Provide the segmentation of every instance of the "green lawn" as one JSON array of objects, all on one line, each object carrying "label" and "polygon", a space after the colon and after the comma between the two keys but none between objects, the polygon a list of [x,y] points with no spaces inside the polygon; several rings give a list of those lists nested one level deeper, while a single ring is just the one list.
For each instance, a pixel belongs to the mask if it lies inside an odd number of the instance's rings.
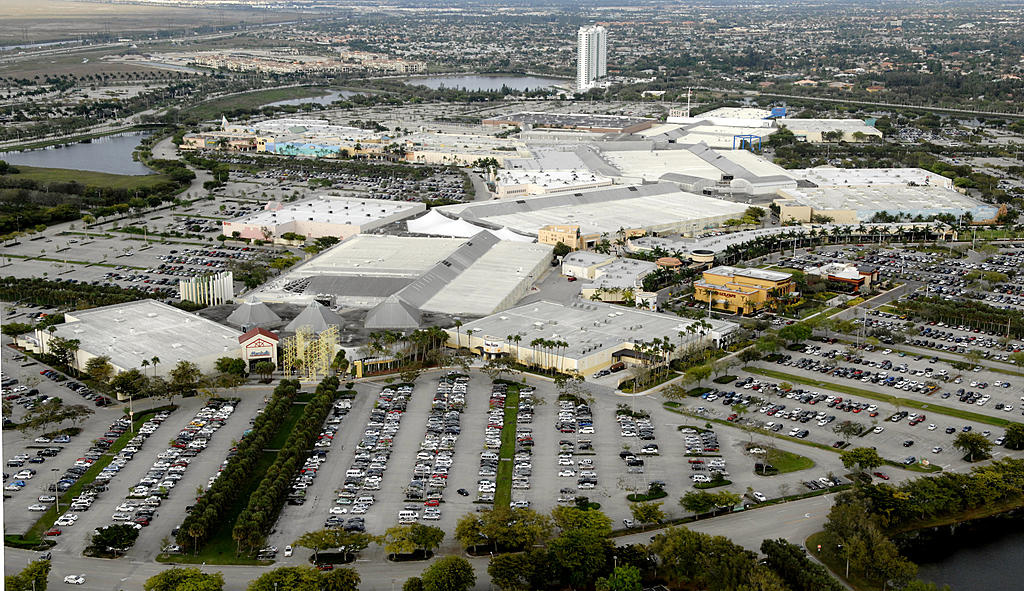
[{"label": "green lawn", "polygon": [[776,449],[775,454],[771,461],[772,466],[776,469],[776,474],[781,474],[799,471],[811,468],[815,465],[814,461],[809,458],[794,453],[779,449]]},{"label": "green lawn", "polygon": [[224,112],[236,109],[254,109],[277,101],[317,97],[326,94],[325,90],[307,87],[291,87],[265,90],[245,93],[216,99],[197,105],[186,110],[186,114],[193,115],[205,120],[220,117]]},{"label": "green lawn", "polygon": [[508,507],[511,501],[511,494],[513,467],[512,459],[515,453],[516,445],[516,435],[517,419],[520,395],[518,385],[509,385],[505,403],[503,425],[501,437],[501,445],[499,453],[499,464],[496,476],[496,489],[494,497],[494,507]]},{"label": "green lawn", "polygon": [[834,391],[890,403],[899,407],[920,409],[930,412],[1001,427],[1005,427],[1013,422],[1006,419],[984,415],[960,409],[943,406],[929,402],[876,393],[843,384],[799,376],[777,371],[755,367],[746,367],[749,372],[780,380],[827,388]]},{"label": "green lawn", "polygon": [[20,178],[33,180],[41,182],[77,182],[85,186],[108,187],[118,189],[131,189],[151,187],[170,180],[167,176],[161,174],[143,175],[122,175],[99,172],[57,168],[49,168],[18,165],[16,167],[20,172],[15,175],[8,175],[12,178]]}]

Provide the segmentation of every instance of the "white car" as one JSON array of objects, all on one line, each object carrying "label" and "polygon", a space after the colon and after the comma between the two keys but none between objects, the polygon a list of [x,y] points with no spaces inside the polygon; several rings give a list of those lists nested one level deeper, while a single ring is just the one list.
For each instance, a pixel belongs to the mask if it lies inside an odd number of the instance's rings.
[{"label": "white car", "polygon": [[571,477],[575,476],[575,472],[574,471],[569,469],[567,469],[559,471],[558,476],[561,477]]},{"label": "white car", "polygon": [[936,424],[932,423],[933,424],[929,424],[927,428],[930,431],[932,431],[936,429],[937,428]]},{"label": "white car", "polygon": [[287,545],[284,550],[284,557],[288,557],[292,556],[293,552],[293,549],[291,545]]},{"label": "white car", "polygon": [[754,491],[756,492],[751,493],[751,495],[757,502],[762,503],[767,501],[767,498],[763,493]]},{"label": "white car", "polygon": [[36,511],[43,512],[41,511],[46,511],[50,508],[46,505],[40,504],[33,504],[28,507],[29,512],[30,511]]},{"label": "white car", "polygon": [[876,426],[873,430],[873,433],[878,434],[883,432],[884,431],[884,427],[880,426]]},{"label": "white car", "polygon": [[348,508],[340,505],[336,505],[330,509],[329,513],[335,515],[344,514],[348,514]]},{"label": "white car", "polygon": [[85,574],[79,575],[70,575],[66,576],[63,580],[64,583],[69,584],[83,585],[86,581]]}]

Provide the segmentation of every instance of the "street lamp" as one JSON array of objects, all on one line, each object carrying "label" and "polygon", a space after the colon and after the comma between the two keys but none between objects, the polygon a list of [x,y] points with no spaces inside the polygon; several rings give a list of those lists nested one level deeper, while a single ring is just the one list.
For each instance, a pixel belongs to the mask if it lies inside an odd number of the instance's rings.
[{"label": "street lamp", "polygon": [[60,493],[58,489],[58,478],[56,474],[60,472],[60,468],[51,468],[51,472],[55,473],[54,478],[55,478],[54,483],[55,500],[56,504],[56,510],[58,514],[60,513],[59,506],[59,497]]}]

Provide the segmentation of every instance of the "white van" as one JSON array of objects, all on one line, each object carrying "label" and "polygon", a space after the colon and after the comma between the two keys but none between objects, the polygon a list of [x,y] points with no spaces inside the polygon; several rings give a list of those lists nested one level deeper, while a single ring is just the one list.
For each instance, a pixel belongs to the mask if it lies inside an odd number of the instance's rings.
[{"label": "white van", "polygon": [[417,512],[413,511],[404,510],[399,512],[398,518],[399,524],[408,524],[415,523],[418,519],[419,516]]}]

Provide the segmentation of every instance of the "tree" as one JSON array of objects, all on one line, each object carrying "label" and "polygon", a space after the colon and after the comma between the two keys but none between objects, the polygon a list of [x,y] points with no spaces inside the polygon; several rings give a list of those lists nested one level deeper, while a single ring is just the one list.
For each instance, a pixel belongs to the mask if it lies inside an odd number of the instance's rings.
[{"label": "tree", "polygon": [[443,541],[445,536],[444,530],[438,527],[415,523],[411,525],[410,538],[416,547],[428,553],[439,547]]},{"label": "tree", "polygon": [[460,556],[446,556],[437,560],[424,571],[421,576],[424,591],[466,591],[474,586],[476,582],[476,576],[470,563]]},{"label": "tree", "polygon": [[957,435],[952,446],[965,454],[967,461],[972,462],[989,458],[994,444],[989,439],[980,433],[968,432],[962,432]]},{"label": "tree", "polygon": [[558,257],[563,257],[569,254],[572,250],[571,248],[559,240],[554,247],[553,252],[553,256]]},{"label": "tree", "polygon": [[805,323],[800,322],[785,326],[778,331],[778,336],[789,343],[794,343],[801,342],[808,339],[812,336],[812,329]]},{"label": "tree", "polygon": [[351,532],[340,529],[323,529],[305,533],[292,543],[295,546],[307,548],[314,551],[314,563],[318,561],[318,555],[319,551],[331,549],[340,549],[346,558],[351,554],[357,553],[368,547],[375,539],[372,535],[360,532]]},{"label": "tree", "polygon": [[382,543],[389,555],[412,554],[416,549],[416,545],[412,539],[412,529],[411,525],[396,525],[387,529],[383,538],[379,543]]},{"label": "tree", "polygon": [[44,430],[51,425],[58,425],[69,420],[77,424],[95,412],[92,408],[82,405],[64,405],[60,399],[54,399],[35,406],[28,411],[18,426],[19,431],[34,432]]},{"label": "tree", "polygon": [[534,591],[530,583],[536,566],[527,553],[504,553],[492,556],[488,566],[488,573],[493,584],[503,591]]},{"label": "tree", "polygon": [[634,503],[629,507],[634,520],[641,524],[658,523],[665,519],[666,514],[660,507],[664,504],[660,502],[642,502],[638,503]]},{"label": "tree", "polygon": [[693,491],[689,491],[680,498],[679,504],[686,510],[697,515],[708,513],[715,509],[716,505],[716,500],[715,495],[703,490],[697,490]]},{"label": "tree", "polygon": [[253,367],[253,371],[259,375],[264,381],[270,380],[276,368],[272,362],[264,360],[256,363]]},{"label": "tree", "polygon": [[844,437],[844,439],[849,439],[863,432],[864,426],[858,423],[852,421],[846,420],[839,423],[833,427],[833,432]]},{"label": "tree", "polygon": [[247,587],[247,591],[320,591],[321,577],[320,572],[312,567],[281,567],[265,573],[251,582]]},{"label": "tree", "polygon": [[406,580],[402,587],[402,591],[423,591],[423,585],[422,580],[418,577],[411,577]]},{"label": "tree", "polygon": [[8,591],[46,591],[47,587],[47,580],[51,567],[51,560],[36,560],[31,562],[21,571],[15,575],[8,575],[4,577],[4,588]]},{"label": "tree", "polygon": [[[125,398],[136,397],[146,390],[149,380],[139,369],[132,368],[117,374],[110,379],[110,385],[116,393]],[[147,366],[149,362],[144,361]]]},{"label": "tree", "polygon": [[[245,361],[236,357],[221,357],[215,361],[215,368],[217,372],[244,377],[247,371],[247,365]],[[172,380],[173,378],[173,371],[172,373]]]},{"label": "tree", "polygon": [[756,349],[752,347],[748,347],[739,352],[738,356],[740,360],[744,363],[748,363],[759,360],[761,357],[760,353]]},{"label": "tree", "polygon": [[1012,423],[1006,427],[1005,434],[1005,443],[1006,447],[1016,450],[1024,449],[1024,424],[1018,423]]},{"label": "tree", "polygon": [[174,395],[186,396],[196,392],[202,375],[197,365],[189,361],[182,361],[178,363],[170,373],[170,383],[168,384],[167,395],[169,402],[173,405],[173,399]]},{"label": "tree", "polygon": [[708,364],[702,364],[686,370],[685,374],[686,380],[695,383],[699,386],[702,382],[711,376],[712,370],[711,366]]},{"label": "tree", "polygon": [[742,497],[738,494],[727,490],[723,490],[714,494],[716,507],[721,508],[728,508],[730,510],[742,501]]},{"label": "tree", "polygon": [[125,551],[133,546],[139,534],[138,530],[131,525],[123,524],[113,524],[95,530],[87,551],[97,554],[111,554],[116,555]]},{"label": "tree", "polygon": [[872,448],[858,447],[841,453],[840,458],[843,464],[847,469],[851,469],[855,467],[861,472],[869,471],[884,464],[884,459]]},{"label": "tree", "polygon": [[589,587],[598,576],[605,572],[613,547],[611,541],[603,534],[591,529],[577,529],[563,532],[548,544],[548,552],[552,566],[562,577],[564,583],[575,588]]},{"label": "tree", "polygon": [[321,586],[319,591],[357,591],[362,578],[355,570],[350,568],[337,568],[333,570],[325,573],[321,573]]},{"label": "tree", "polygon": [[614,568],[613,572],[607,577],[597,579],[596,584],[597,591],[641,591],[642,587],[640,569],[634,566],[628,565]]},{"label": "tree", "polygon": [[189,568],[173,568],[165,570],[147,580],[144,584],[144,591],[219,591],[223,588],[224,582],[222,573],[204,573],[198,568],[193,567]]},{"label": "tree", "polygon": [[97,356],[89,359],[85,369],[87,374],[93,379],[101,383],[107,383],[111,378],[114,372],[114,368],[108,356]]},{"label": "tree", "polygon": [[585,530],[592,531],[606,536],[611,534],[612,528],[612,521],[602,511],[566,506],[557,506],[552,512],[552,516],[555,526],[563,533],[568,531]]}]

